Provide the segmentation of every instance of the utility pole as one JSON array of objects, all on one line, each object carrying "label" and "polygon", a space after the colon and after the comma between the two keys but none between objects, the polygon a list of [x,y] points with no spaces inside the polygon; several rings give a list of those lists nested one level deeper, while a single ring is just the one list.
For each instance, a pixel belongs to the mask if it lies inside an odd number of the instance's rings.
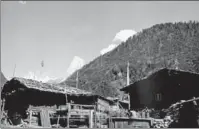
[{"label": "utility pole", "polygon": [[129,62],[127,62],[127,87],[130,83],[129,74]]},{"label": "utility pole", "polygon": [[13,74],[13,78],[15,75],[15,73],[16,65],[15,63]]},{"label": "utility pole", "polygon": [[77,70],[76,81],[76,88],[78,88],[78,72]]},{"label": "utility pole", "polygon": [[[129,75],[130,77],[129,70],[129,62],[128,60],[127,67],[127,86],[131,85],[130,84],[130,80]],[[128,99],[129,103],[128,108],[130,111],[130,96],[128,92]]]}]

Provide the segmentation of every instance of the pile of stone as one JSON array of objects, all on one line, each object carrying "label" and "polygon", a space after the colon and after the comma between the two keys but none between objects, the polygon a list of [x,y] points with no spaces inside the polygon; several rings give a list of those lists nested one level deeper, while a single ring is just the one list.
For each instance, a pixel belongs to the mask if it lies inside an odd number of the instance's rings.
[{"label": "pile of stone", "polygon": [[164,128],[164,123],[163,119],[154,119],[153,124],[153,128]]},{"label": "pile of stone", "polygon": [[163,119],[154,119],[153,124],[153,128],[168,128],[169,126],[173,121],[168,115],[167,117],[166,117]]},{"label": "pile of stone", "polygon": [[195,128],[199,127],[199,109],[198,105],[196,101],[198,101],[198,98],[192,98],[194,99],[183,101],[181,101],[170,106],[168,109],[164,110],[165,113],[166,111],[166,116],[169,116],[171,118],[172,122],[169,123],[168,127],[175,128]]}]

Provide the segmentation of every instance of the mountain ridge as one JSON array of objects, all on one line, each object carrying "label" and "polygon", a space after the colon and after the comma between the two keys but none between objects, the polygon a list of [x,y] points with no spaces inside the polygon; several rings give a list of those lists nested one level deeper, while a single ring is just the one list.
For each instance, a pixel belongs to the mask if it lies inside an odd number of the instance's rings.
[{"label": "mountain ridge", "polygon": [[[123,93],[118,90],[126,85],[126,70],[128,60],[130,65],[130,79],[132,83],[146,76],[151,72],[158,68],[170,68],[174,69],[177,68],[182,69],[187,71],[199,73],[199,22],[193,21],[187,22],[180,22],[172,23],[156,24],[149,28],[145,29],[133,36],[129,38],[126,42],[122,42],[118,47],[107,53],[96,58],[89,63],[82,67],[79,71],[79,88],[82,89],[87,90],[105,97],[121,97]],[[75,86],[76,74],[72,74],[68,79],[60,84],[65,85]]]}]

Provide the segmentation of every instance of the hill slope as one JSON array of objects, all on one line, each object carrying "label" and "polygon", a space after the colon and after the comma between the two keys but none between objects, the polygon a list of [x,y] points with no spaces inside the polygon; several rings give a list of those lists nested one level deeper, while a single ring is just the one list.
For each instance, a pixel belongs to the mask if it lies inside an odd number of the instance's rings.
[{"label": "hill slope", "polygon": [[0,84],[2,88],[3,86],[6,82],[7,80],[3,74],[1,71],[1,84]]},{"label": "hill slope", "polygon": [[[164,67],[171,68],[175,68],[177,67],[183,70],[197,72],[199,73],[199,22],[192,22],[184,23],[180,22],[178,23],[168,23],[155,25],[150,28],[146,29],[130,38],[126,42],[121,44],[116,48],[112,51],[106,54],[95,59],[91,62],[79,70],[79,88],[87,90],[106,97],[109,96],[120,96],[121,92],[118,90],[122,87],[126,85],[126,69],[127,61],[131,62],[130,63],[130,78],[132,83],[146,76],[155,69]],[[66,81],[62,83],[63,85],[67,84],[68,85],[75,86],[76,72],[66,80]]]}]

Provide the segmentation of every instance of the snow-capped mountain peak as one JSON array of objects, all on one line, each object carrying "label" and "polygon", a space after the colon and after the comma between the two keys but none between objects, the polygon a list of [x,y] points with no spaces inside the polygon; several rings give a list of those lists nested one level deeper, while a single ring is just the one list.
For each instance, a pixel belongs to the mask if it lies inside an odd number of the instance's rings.
[{"label": "snow-capped mountain peak", "polygon": [[85,65],[85,61],[81,58],[77,56],[74,56],[74,57],[67,70],[67,72],[68,76],[69,76],[75,72],[77,70],[81,68]]}]

